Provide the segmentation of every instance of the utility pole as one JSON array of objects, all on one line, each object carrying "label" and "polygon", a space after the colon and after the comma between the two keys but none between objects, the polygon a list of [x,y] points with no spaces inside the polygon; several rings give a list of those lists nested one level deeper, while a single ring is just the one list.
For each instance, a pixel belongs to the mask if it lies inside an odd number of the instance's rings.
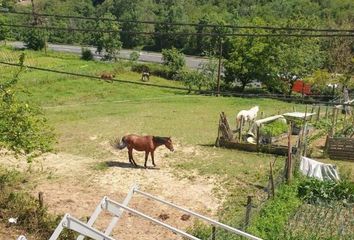
[{"label": "utility pole", "polygon": [[223,52],[222,43],[222,38],[223,37],[219,36],[219,56],[218,67],[217,84],[217,96],[220,96],[220,82],[221,72],[222,56],[222,50]]}]

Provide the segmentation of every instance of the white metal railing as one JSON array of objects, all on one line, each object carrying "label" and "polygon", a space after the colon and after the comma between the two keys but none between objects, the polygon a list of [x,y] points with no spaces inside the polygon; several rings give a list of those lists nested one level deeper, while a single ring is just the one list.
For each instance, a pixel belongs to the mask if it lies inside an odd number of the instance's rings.
[{"label": "white metal railing", "polygon": [[135,189],[134,192],[138,193],[144,196],[162,203],[194,216],[203,220],[217,227],[223,228],[224,229],[235,234],[237,234],[253,240],[260,240],[260,238],[254,236],[237,229],[229,226],[197,213],[169,202],[166,201],[160,198],[154,196],[148,193]]},{"label": "white metal railing", "polygon": [[[127,206],[135,193],[139,194],[150,199],[154,200],[189,214],[203,220],[216,227],[219,227],[233,233],[247,238],[253,240],[260,240],[262,239],[227,225],[219,222],[195,212],[159,198],[145,192],[139,190],[139,185],[134,184],[130,189],[122,204],[112,200],[105,196],[99,203],[92,214],[87,223],[85,223],[67,214],[65,214],[63,218],[53,233],[49,240],[57,240],[61,233],[65,228],[81,234],[77,238],[77,240],[82,240],[86,237],[96,240],[116,240],[110,236],[112,231],[125,211],[127,211],[148,221],[152,222],[165,228],[188,239],[195,240],[202,240],[194,236],[168,224],[164,223],[130,207]],[[104,232],[102,232],[93,227],[92,227],[100,214],[104,210],[110,212],[113,216],[112,220]],[[17,240],[26,240],[25,236],[20,236]]]}]

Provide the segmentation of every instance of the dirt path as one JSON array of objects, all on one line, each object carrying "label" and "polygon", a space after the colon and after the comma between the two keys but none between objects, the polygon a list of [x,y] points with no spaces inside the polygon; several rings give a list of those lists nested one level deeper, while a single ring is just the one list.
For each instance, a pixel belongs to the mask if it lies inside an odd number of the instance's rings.
[{"label": "dirt path", "polygon": [[[35,196],[40,191],[44,192],[45,203],[51,212],[58,214],[68,213],[80,219],[86,219],[93,211],[104,195],[119,202],[123,201],[130,187],[135,183],[139,184],[140,189],[190,209],[214,217],[220,202],[212,193],[218,182],[214,179],[195,176],[188,178],[179,178],[168,165],[178,160],[167,149],[159,148],[155,155],[157,160],[158,167],[153,169],[132,168],[128,162],[126,150],[118,152],[110,148],[108,142],[101,142],[101,146],[112,152],[115,156],[111,159],[101,162],[99,166],[107,166],[102,170],[96,170],[92,167],[97,165],[99,160],[62,153],[56,154],[47,154],[42,161],[32,166],[32,172],[40,172],[35,178],[35,186],[32,191]],[[130,239],[181,239],[180,237],[162,228],[130,214],[125,213],[112,235],[121,240]],[[193,223],[194,218],[182,219],[182,213],[136,194],[129,205],[151,216],[181,229],[185,229]],[[108,224],[111,218],[108,214],[103,214],[96,225],[99,229],[104,229]],[[134,156],[142,166],[143,155],[135,152]]]}]

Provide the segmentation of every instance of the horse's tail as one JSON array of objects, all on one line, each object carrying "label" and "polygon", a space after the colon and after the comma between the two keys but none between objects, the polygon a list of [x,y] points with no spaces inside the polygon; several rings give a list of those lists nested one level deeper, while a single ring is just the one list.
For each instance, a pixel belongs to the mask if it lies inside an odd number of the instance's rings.
[{"label": "horse's tail", "polygon": [[111,143],[111,145],[115,148],[119,149],[120,150],[125,149],[123,148],[127,147],[127,145],[125,137],[124,137],[120,140],[120,142],[118,138],[114,139]]}]

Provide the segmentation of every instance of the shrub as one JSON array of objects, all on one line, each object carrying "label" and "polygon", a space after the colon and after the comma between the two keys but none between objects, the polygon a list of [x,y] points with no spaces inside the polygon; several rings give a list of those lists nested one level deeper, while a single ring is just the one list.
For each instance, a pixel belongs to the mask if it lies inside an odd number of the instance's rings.
[{"label": "shrub", "polygon": [[140,55],[139,52],[135,51],[131,52],[131,53],[129,57],[130,61],[135,62],[139,61],[138,60]]},{"label": "shrub", "polygon": [[184,54],[175,48],[171,48],[173,49],[164,49],[162,50],[162,54],[163,64],[169,68],[172,75],[172,76],[169,77],[171,78],[179,72],[185,67],[185,59]]},{"label": "shrub", "polygon": [[337,182],[329,181],[321,181],[314,178],[310,178],[312,179],[307,179],[300,183],[298,191],[298,195],[305,201],[309,203],[328,203],[334,201],[342,201],[350,203],[354,203],[354,183],[350,182],[346,180]]},{"label": "shrub", "polygon": [[180,71],[179,73],[175,75],[176,80],[178,80],[182,81],[184,85],[188,88],[188,92],[190,93],[191,92],[193,87],[197,87],[199,91],[204,85],[205,87],[205,80],[204,76],[197,71]]},{"label": "shrub", "polygon": [[46,44],[44,35],[41,30],[35,29],[31,29],[25,34],[24,39],[25,44],[27,48],[38,51],[44,49]]},{"label": "shrub", "polygon": [[297,189],[298,183],[294,182],[290,185],[281,185],[277,191],[274,199],[270,200],[260,212],[252,222],[251,226],[248,229],[249,232],[255,235],[264,239],[283,239],[279,237],[282,236],[284,227],[286,226],[288,219],[296,210],[301,204],[300,200],[297,196]]},{"label": "shrub", "polygon": [[172,79],[170,78],[172,74],[170,72],[169,68],[163,65],[155,64],[136,64],[138,63],[131,65],[131,71],[141,73],[144,71],[149,71],[151,75],[162,77],[168,79]]},{"label": "shrub", "polygon": [[211,234],[211,226],[204,223],[198,220],[194,222],[192,227],[191,227],[186,231],[190,234],[200,239],[209,239],[209,238]]},{"label": "shrub", "polygon": [[82,51],[81,58],[83,60],[89,61],[94,59],[94,57],[90,49],[86,48],[82,48],[81,53]]}]

